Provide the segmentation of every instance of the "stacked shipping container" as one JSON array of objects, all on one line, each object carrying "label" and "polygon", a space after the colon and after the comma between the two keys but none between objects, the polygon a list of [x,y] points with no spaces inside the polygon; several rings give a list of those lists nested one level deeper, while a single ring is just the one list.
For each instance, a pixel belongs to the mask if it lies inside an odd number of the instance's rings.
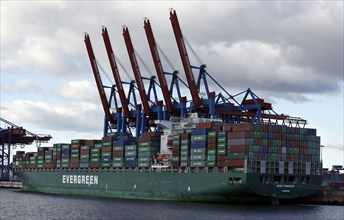
[{"label": "stacked shipping container", "polygon": [[[212,123],[199,123],[194,129],[179,129],[173,134],[172,147],[172,168],[187,167],[197,168],[208,167],[216,167],[221,168],[226,167],[243,169],[247,165],[248,172],[273,173],[314,173],[320,161],[320,137],[316,136],[316,130],[312,129],[289,127],[282,125],[255,125],[247,123],[219,126]],[[123,168],[132,168],[136,167],[145,168],[150,167],[160,150],[160,132],[146,132],[137,143],[135,138],[130,136],[104,137],[102,141],[88,140],[72,140],[71,144],[54,144],[53,148],[38,147],[37,153],[25,153],[19,150],[13,158],[15,167],[36,168],[100,168]]]}]

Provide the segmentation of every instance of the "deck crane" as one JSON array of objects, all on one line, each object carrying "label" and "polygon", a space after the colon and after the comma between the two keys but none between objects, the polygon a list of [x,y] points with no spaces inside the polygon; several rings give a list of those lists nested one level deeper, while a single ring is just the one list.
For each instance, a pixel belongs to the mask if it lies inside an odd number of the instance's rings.
[{"label": "deck crane", "polygon": [[35,141],[38,147],[42,142],[48,142],[52,137],[49,135],[42,135],[35,134],[5,119],[0,117],[0,122],[6,125],[2,129],[0,126],[0,180],[9,181],[10,160],[11,146],[14,145],[22,145],[22,146],[31,144]]},{"label": "deck crane", "polygon": [[95,79],[97,86],[98,90],[101,100],[104,111],[107,124],[110,123],[112,127],[113,126],[116,125],[116,121],[112,116],[110,111],[110,107],[106,97],[105,91],[103,86],[96,60],[91,43],[90,38],[88,34],[85,34],[84,40],[87,50],[92,68]]},{"label": "deck crane", "polygon": [[144,109],[145,115],[149,117],[153,116],[152,115],[152,112],[150,107],[149,104],[147,96],[140,72],[136,58],[133,45],[130,36],[129,31],[127,27],[123,27],[123,35],[126,45],[128,53],[132,67],[134,74],[136,82],[139,92]]},{"label": "deck crane", "polygon": [[144,27],[149,45],[153,59],[155,67],[157,73],[164,99],[166,104],[167,110],[167,112],[172,113],[174,112],[173,103],[172,103],[167,83],[166,78],[165,78],[163,69],[156,44],[153,33],[150,23],[148,19],[144,19]]},{"label": "deck crane", "polygon": [[181,30],[175,10],[171,10],[170,13],[170,18],[172,26],[176,40],[178,47],[178,48],[183,65],[184,71],[186,75],[187,80],[191,94],[194,106],[197,110],[198,109],[202,106],[201,100],[199,96],[194,77],[191,67],[190,63],[186,49],[183,37]]},{"label": "deck crane", "polygon": [[112,49],[111,43],[109,37],[108,32],[106,27],[103,27],[102,30],[102,34],[104,42],[108,56],[111,67],[115,81],[117,89],[121,102],[125,118],[127,119],[131,119],[133,118],[129,110],[128,104],[123,87],[119,72],[117,66],[114,53]]}]

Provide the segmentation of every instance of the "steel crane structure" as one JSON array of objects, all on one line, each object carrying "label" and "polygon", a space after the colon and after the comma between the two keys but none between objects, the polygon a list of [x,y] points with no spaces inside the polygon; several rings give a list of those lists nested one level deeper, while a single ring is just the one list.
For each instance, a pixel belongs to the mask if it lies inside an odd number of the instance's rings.
[{"label": "steel crane structure", "polygon": [[31,144],[35,142],[39,145],[43,142],[48,142],[52,137],[49,135],[38,135],[31,132],[5,119],[0,117],[0,122],[5,124],[2,129],[0,126],[0,142],[1,146],[0,151],[0,181],[9,181],[10,162],[10,158],[11,148],[13,146],[19,145],[23,146]]},{"label": "steel crane structure", "polygon": [[[171,73],[164,72],[162,64],[160,58],[158,50],[153,33],[150,22],[147,18],[144,21],[144,27],[146,34],[151,53],[158,78],[166,106],[166,111],[171,115],[183,117],[187,116],[186,115],[186,97],[182,97],[180,91],[178,82],[181,81],[177,75],[179,72],[175,71]],[[178,94],[178,100],[173,103],[171,97],[173,93],[174,85]],[[165,75],[172,75],[172,79],[171,84],[169,90]]]},{"label": "steel crane structure", "polygon": [[[222,119],[223,123],[229,123],[251,122],[256,124],[265,123],[270,123],[274,120],[299,126],[305,125],[305,120],[298,118],[292,118],[286,115],[280,115],[273,111],[271,103],[266,102],[255,94],[250,88],[237,94],[233,95],[226,91],[224,87],[210,74],[206,71],[206,65],[195,66],[191,65],[186,46],[175,10],[171,9],[170,14],[170,19],[187,82],[187,84],[180,79],[177,71],[172,73],[164,72],[158,49],[149,20],[144,19],[144,28],[158,79],[159,85],[155,80],[155,75],[149,78],[141,76],[133,45],[130,36],[128,28],[123,26],[123,35],[128,54],[135,79],[129,83],[121,81],[120,75],[117,67],[114,53],[112,49],[108,33],[106,28],[101,29],[107,53],[115,82],[111,89],[110,99],[107,101],[104,89],[106,87],[102,83],[89,37],[86,33],[85,38],[85,42],[89,56],[92,68],[105,114],[104,137],[110,132],[112,132],[111,127],[116,129],[115,133],[132,133],[131,130],[136,129],[135,136],[140,137],[144,132],[155,129],[159,132],[160,127],[154,124],[154,120],[168,120],[172,117],[185,117],[190,113],[197,112],[203,117],[218,119]],[[192,99],[188,102],[186,96],[181,97],[181,92],[179,86],[180,81],[189,89]],[[158,100],[155,84],[160,87],[164,102]],[[208,82],[209,78],[213,83],[211,84],[219,87],[216,93],[210,91]],[[126,99],[123,85],[129,84],[129,91]],[[112,113],[109,111],[113,98],[116,112]],[[173,76],[169,87],[165,76]],[[150,82],[147,92],[143,80],[147,80]],[[197,79],[194,77],[193,70],[198,70],[199,72]],[[178,100],[172,97],[175,89],[178,95]],[[205,91],[205,97],[202,97],[200,93],[203,86]],[[121,107],[118,106],[117,96],[119,96]],[[138,102],[136,92],[140,97],[140,103]],[[132,106],[135,110],[130,110],[128,106]],[[154,100],[150,99],[153,92]]]}]

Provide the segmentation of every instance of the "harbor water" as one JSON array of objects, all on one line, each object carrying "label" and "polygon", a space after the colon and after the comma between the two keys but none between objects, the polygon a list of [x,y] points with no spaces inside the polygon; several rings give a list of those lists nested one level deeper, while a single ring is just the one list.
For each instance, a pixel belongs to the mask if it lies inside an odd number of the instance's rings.
[{"label": "harbor water", "polygon": [[15,219],[35,220],[40,219],[62,219],[75,220],[79,219],[88,220],[102,219],[106,220],[110,219],[127,220],[133,219],[161,220],[175,219],[184,220],[206,220],[210,219],[223,220],[239,220],[254,219],[263,220],[267,219],[284,220],[310,219],[315,220],[340,220],[344,219],[344,206],[315,205],[247,205],[199,203],[191,203],[156,201],[131,200],[119,199],[104,199],[100,198],[42,194],[23,192],[18,189],[8,189],[0,188],[0,219],[4,219],[8,220]]}]

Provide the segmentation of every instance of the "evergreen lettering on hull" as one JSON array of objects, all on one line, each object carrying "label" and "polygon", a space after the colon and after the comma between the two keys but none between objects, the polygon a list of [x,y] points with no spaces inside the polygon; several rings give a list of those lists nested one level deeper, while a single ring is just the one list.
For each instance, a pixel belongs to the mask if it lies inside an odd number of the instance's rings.
[{"label": "evergreen lettering on hull", "polygon": [[62,175],[62,183],[65,184],[74,184],[91,185],[97,185],[98,183],[98,176],[96,175]]}]

